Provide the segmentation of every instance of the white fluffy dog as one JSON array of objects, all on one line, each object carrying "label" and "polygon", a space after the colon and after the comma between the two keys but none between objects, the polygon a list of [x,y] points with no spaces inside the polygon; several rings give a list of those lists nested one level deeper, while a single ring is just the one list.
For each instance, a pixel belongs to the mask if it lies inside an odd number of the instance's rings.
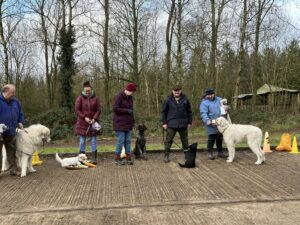
[{"label": "white fluffy dog", "polygon": [[263,135],[261,129],[257,127],[251,125],[231,124],[223,117],[220,117],[215,120],[215,123],[219,131],[223,134],[223,138],[225,142],[228,149],[229,155],[227,162],[230,163],[234,160],[235,154],[235,146],[236,144],[241,142],[245,139],[247,139],[247,143],[250,149],[255,153],[257,157],[257,162],[256,160],[255,164],[260,164],[264,162],[265,161],[265,157],[264,153],[261,148],[262,136]]},{"label": "white fluffy dog", "polygon": [[[27,172],[27,167],[29,172],[36,172],[32,165],[32,156],[34,152],[35,151],[39,149],[45,142],[49,142],[51,141],[50,136],[50,129],[40,124],[35,124],[37,125],[32,125],[27,128],[18,131],[16,137],[16,145],[17,149],[16,153],[17,161],[18,166],[21,168],[21,177],[25,177]],[[5,148],[3,147],[2,151],[3,155],[2,168],[3,172],[9,168],[9,165],[7,161],[6,152]]]},{"label": "white fluffy dog", "polygon": [[79,154],[79,155],[75,157],[63,158],[63,159],[59,157],[60,156],[56,153],[55,157],[57,162],[58,162],[62,165],[61,166],[65,168],[65,167],[76,166],[80,166],[82,168],[88,168],[88,166],[83,165],[83,162],[87,161],[87,158],[85,154]]}]

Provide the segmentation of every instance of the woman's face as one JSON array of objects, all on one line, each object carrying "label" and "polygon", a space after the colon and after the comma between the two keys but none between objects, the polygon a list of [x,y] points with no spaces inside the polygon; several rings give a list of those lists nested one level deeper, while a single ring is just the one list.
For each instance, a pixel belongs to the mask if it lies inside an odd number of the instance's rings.
[{"label": "woman's face", "polygon": [[125,89],[125,94],[128,96],[133,96],[134,92],[133,92],[126,90]]},{"label": "woman's face", "polygon": [[206,98],[210,100],[214,99],[215,95],[216,94],[208,94],[210,95],[206,95]]},{"label": "woman's face", "polygon": [[84,87],[84,91],[88,97],[89,95],[90,97],[91,91],[91,87]]}]

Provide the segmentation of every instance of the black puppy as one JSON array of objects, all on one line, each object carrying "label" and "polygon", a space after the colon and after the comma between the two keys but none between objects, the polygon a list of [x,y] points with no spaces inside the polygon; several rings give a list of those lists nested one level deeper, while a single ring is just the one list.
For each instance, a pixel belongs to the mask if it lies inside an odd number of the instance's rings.
[{"label": "black puppy", "polygon": [[184,164],[178,163],[180,167],[191,168],[195,167],[195,163],[197,148],[197,144],[199,143],[194,143],[190,145],[188,150],[184,151],[185,155],[185,160],[186,160]]},{"label": "black puppy", "polygon": [[135,149],[134,147],[133,154],[134,154],[136,159],[140,159],[147,160],[146,153],[146,143],[145,134],[145,130],[147,130],[147,127],[143,124],[139,124],[136,129],[137,129],[137,139],[135,145]]}]

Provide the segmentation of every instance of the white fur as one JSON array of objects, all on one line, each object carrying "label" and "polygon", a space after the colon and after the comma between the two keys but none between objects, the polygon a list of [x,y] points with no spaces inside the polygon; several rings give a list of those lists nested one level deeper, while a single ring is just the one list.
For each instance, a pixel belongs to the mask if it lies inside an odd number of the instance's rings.
[{"label": "white fur", "polygon": [[257,157],[257,162],[256,160],[255,164],[260,164],[264,162],[265,160],[265,155],[261,148],[262,136],[263,135],[261,129],[255,126],[249,125],[233,124],[229,124],[229,123],[225,118],[221,117],[220,117],[215,120],[215,122],[219,131],[223,134],[223,138],[225,142],[228,149],[229,156],[227,160],[228,163],[230,163],[234,160],[235,154],[235,146],[236,144],[242,142],[245,138],[247,141],[247,143],[249,147]]},{"label": "white fur", "polygon": [[8,127],[4,124],[0,124],[0,136],[7,128]]},{"label": "white fur", "polygon": [[[35,124],[37,125],[32,125],[27,128],[23,130],[19,130],[17,133],[16,138],[16,145],[17,149],[16,153],[17,161],[18,166],[21,168],[21,177],[25,177],[27,172],[27,167],[29,172],[36,172],[32,165],[32,154],[42,146],[43,142],[49,142],[51,141],[50,136],[50,131],[47,127],[40,124]],[[8,170],[9,166],[9,165],[7,161],[6,149],[3,147],[2,151],[3,155],[2,162],[2,171]]]},{"label": "white fur", "polygon": [[60,163],[62,167],[77,166],[82,166],[84,169],[84,167],[88,168],[88,166],[83,166],[81,162],[83,162],[87,160],[87,158],[85,154],[80,154],[76,157],[72,157],[66,158],[61,159],[57,153],[55,155],[56,161]]}]

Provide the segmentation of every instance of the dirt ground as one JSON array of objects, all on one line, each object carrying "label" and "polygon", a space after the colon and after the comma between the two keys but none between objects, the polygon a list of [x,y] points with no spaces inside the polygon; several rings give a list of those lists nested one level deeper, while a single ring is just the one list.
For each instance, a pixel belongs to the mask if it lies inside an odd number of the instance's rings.
[{"label": "dirt ground", "polygon": [[40,158],[45,162],[36,168],[38,172],[29,174],[26,178],[13,177],[6,173],[0,175],[0,224],[6,225],[19,224],[44,224],[48,225],[83,224],[126,224],[130,225],[141,224],[172,224],[234,225],[258,225],[290,225],[300,224],[300,155],[275,152],[267,155],[267,162],[260,166],[255,165],[255,155],[248,150],[237,151],[236,160],[231,164],[227,164],[224,159],[207,160],[207,152],[199,151],[197,155],[197,167],[192,169],[185,169],[178,167],[177,162],[183,160],[183,152],[172,152],[172,162],[163,164],[163,153],[150,153],[148,161],[135,161],[134,165],[116,166],[112,159],[113,155],[108,153],[99,154],[99,163],[97,167],[83,170],[69,170],[61,168],[52,156],[44,156]]}]

